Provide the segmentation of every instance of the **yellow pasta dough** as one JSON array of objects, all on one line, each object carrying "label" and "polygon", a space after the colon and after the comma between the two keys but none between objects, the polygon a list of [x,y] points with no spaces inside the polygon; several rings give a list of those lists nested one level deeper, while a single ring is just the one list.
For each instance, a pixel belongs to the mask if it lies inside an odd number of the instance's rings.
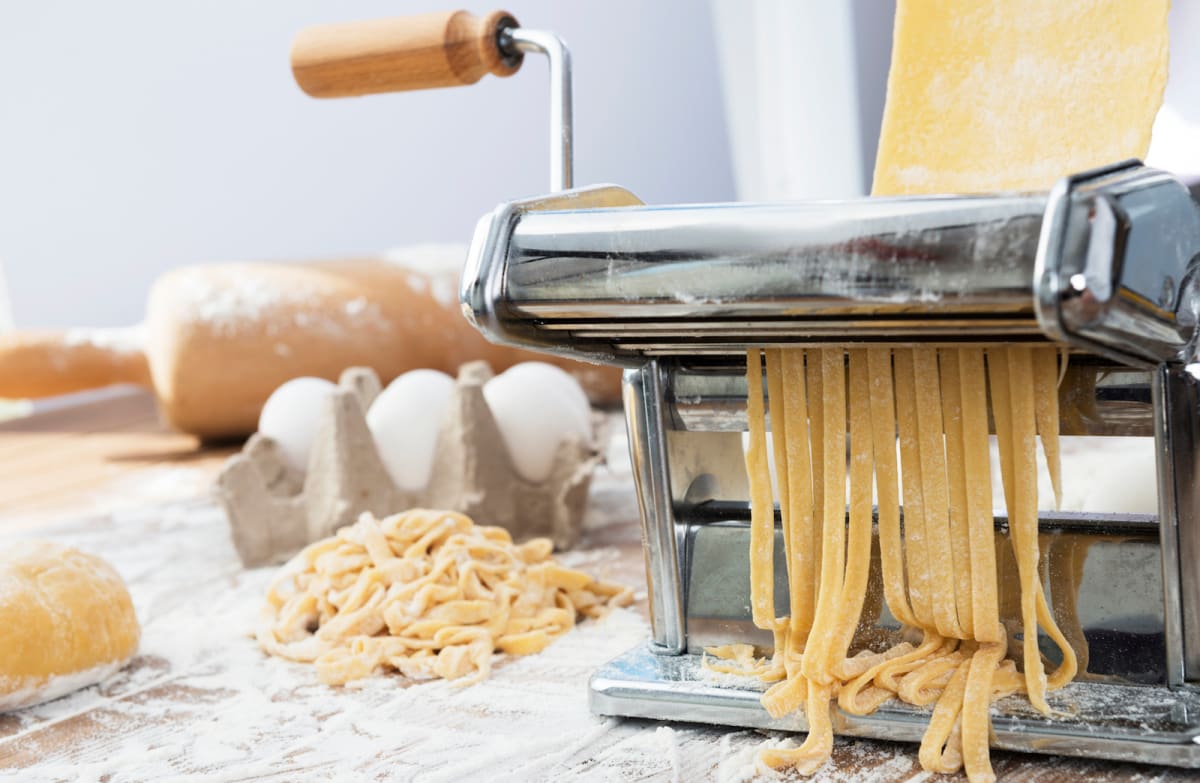
[{"label": "yellow pasta dough", "polygon": [[264,651],[290,660],[315,663],[320,679],[336,685],[391,669],[410,677],[460,679],[465,684],[487,678],[495,651],[518,655],[536,653],[574,626],[577,615],[596,618],[610,607],[630,604],[631,590],[558,565],[549,557],[553,546],[548,539],[534,539],[517,545],[503,528],[477,526],[464,515],[449,511],[413,510],[378,520],[368,513],[331,537],[310,545],[285,566],[269,588],[256,636]]},{"label": "yellow pasta dough", "polygon": [[873,188],[875,194],[970,193],[1003,190],[1047,189],[1062,176],[1133,157],[1144,158],[1167,78],[1167,0],[901,0],[897,6],[892,57]]},{"label": "yellow pasta dough", "polygon": [[24,541],[11,546],[0,557],[0,712],[43,702],[96,683],[122,667],[136,652],[141,632],[126,585],[111,566],[99,558],[70,547],[47,541]]}]

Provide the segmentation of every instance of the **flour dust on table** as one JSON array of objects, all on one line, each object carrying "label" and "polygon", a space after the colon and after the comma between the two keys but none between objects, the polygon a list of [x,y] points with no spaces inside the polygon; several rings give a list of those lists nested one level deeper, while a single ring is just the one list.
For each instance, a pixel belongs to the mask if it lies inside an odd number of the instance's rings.
[{"label": "flour dust on table", "polygon": [[118,781],[157,779],[320,779],[340,775],[367,777],[383,774],[392,779],[456,779],[473,769],[534,780],[570,758],[572,751],[604,736],[609,746],[637,731],[590,715],[586,702],[586,679],[595,667],[648,636],[646,624],[635,612],[619,610],[566,634],[541,655],[513,661],[498,656],[493,680],[465,689],[438,682],[416,684],[397,677],[372,677],[346,689],[320,685],[312,669],[263,656],[252,637],[257,611],[272,570],[242,570],[231,546],[222,514],[208,503],[192,503],[66,523],[45,532],[51,537],[101,554],[126,576],[144,631],[140,652],[126,671],[70,697],[0,717],[0,779],[31,781],[71,779]]}]

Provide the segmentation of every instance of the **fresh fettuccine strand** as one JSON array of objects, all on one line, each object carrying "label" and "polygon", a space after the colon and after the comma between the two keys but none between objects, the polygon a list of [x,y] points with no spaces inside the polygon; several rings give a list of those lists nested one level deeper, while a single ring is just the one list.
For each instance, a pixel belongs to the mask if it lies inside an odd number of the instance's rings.
[{"label": "fresh fettuccine strand", "polygon": [[809,680],[822,685],[831,684],[833,677],[831,670],[836,656],[836,634],[839,623],[838,611],[841,604],[845,570],[846,507],[845,500],[846,472],[845,446],[846,416],[844,355],[841,349],[821,349],[820,354],[821,393],[823,398],[824,457],[822,463],[824,476],[823,535],[821,558],[821,573],[813,625],[803,661],[802,672]]},{"label": "fresh fettuccine strand", "polygon": [[1058,386],[1060,377],[1058,348],[1046,347],[1033,350],[1033,364],[1035,405],[1038,434],[1041,440],[1054,495],[1054,508],[1059,509],[1062,500],[1061,462],[1059,439],[1059,423]]},{"label": "fresh fettuccine strand", "polygon": [[940,773],[953,773],[961,767],[962,756],[959,738],[952,739],[963,705],[969,670],[969,661],[959,661],[952,663],[952,675],[938,699],[920,747],[919,756],[923,769]]},{"label": "fresh fettuccine strand", "polygon": [[959,367],[959,352],[956,348],[938,352],[942,406],[948,495],[951,551],[953,558],[954,590],[958,621],[965,639],[975,638],[973,619],[974,586],[970,548],[971,539],[967,509],[968,481],[965,464],[963,428],[962,392]]},{"label": "fresh fettuccine strand", "polygon": [[872,549],[871,483],[873,464],[873,452],[869,400],[869,375],[866,351],[861,349],[849,350],[849,422],[850,444],[849,480],[850,490],[849,523],[845,570],[842,591],[839,621],[834,640],[833,658],[842,668],[861,614],[866,592]]},{"label": "fresh fettuccine strand", "polygon": [[933,628],[932,594],[922,491],[920,452],[917,419],[913,351],[909,349],[897,349],[893,355],[897,426],[902,475],[903,517],[903,527],[910,602],[918,622],[922,628]]},{"label": "fresh fettuccine strand", "polygon": [[917,628],[918,623],[909,602],[906,586],[899,509],[899,483],[896,454],[896,411],[893,391],[891,350],[886,349],[868,349],[869,392],[877,494],[879,537],[884,595],[889,609],[899,622]]},{"label": "fresh fettuccine strand", "polygon": [[791,529],[789,493],[788,447],[789,435],[784,400],[784,384],[782,360],[782,351],[778,349],[767,349],[764,353],[768,392],[768,404],[771,426],[771,442],[776,474],[776,495],[779,500],[780,516],[784,532],[785,566],[789,582],[793,580],[794,540],[786,533]]},{"label": "fresh fettuccine strand", "polygon": [[[1060,687],[1075,677],[1078,668],[1075,651],[1058,627],[1048,605],[1041,581],[1037,513],[1036,433],[1038,429],[1034,385],[1034,356],[1040,352],[1055,358],[1054,349],[1013,346],[1007,349],[1012,431],[1010,439],[1014,469],[1013,481],[1015,510],[1010,507],[1011,536],[1022,586],[1021,600],[1026,684],[1031,703],[1044,713],[1050,711],[1044,695],[1046,690]],[[1037,630],[1039,625],[1062,652],[1062,664],[1046,679],[1037,642]],[[1057,444],[1057,424],[1047,422],[1042,435]],[[1046,380],[1057,377],[1057,371],[1050,373],[1047,367]],[[1053,449],[1057,459],[1057,445]]]},{"label": "fresh fettuccine strand", "polygon": [[814,518],[812,533],[812,551],[814,555],[813,578],[813,589],[814,611],[816,598],[821,584],[822,553],[825,529],[823,515],[824,506],[825,473],[822,467],[826,454],[824,446],[824,428],[825,424],[824,411],[825,400],[822,383],[820,350],[811,350],[806,352],[806,382],[808,391],[811,452],[813,460],[812,471]]},{"label": "fresh fettuccine strand", "polygon": [[932,592],[932,610],[935,626],[943,637],[965,638],[957,614],[954,567],[948,511],[947,476],[939,376],[936,349],[915,349],[913,355],[917,421],[923,508],[925,520],[926,547]]},{"label": "fresh fettuccine strand", "polygon": [[799,665],[801,653],[812,623],[815,584],[814,567],[815,552],[811,546],[814,539],[814,503],[812,483],[812,458],[809,442],[808,410],[803,352],[799,350],[783,351],[783,406],[788,430],[786,479],[789,492],[788,529],[784,532],[791,542],[792,577],[789,582],[790,613],[787,657],[789,664]]},{"label": "fresh fettuccine strand", "polygon": [[1006,642],[1002,639],[982,643],[971,658],[963,695],[961,720],[963,765],[972,783],[988,783],[995,779],[990,762],[989,744],[990,738],[990,717],[988,712],[992,698],[997,669],[1007,650]]},{"label": "fresh fettuccine strand", "polygon": [[[1050,553],[1048,565],[1053,613],[1062,623],[1063,634],[1070,648],[1076,652],[1078,671],[1087,673],[1089,648],[1078,614],[1078,602],[1087,552],[1093,542],[1074,536],[1057,536],[1052,540],[1044,540],[1051,537],[1042,537]],[[1052,675],[1051,680],[1057,679]]]},{"label": "fresh fettuccine strand", "polygon": [[811,775],[824,765],[832,751],[833,734],[829,708],[832,692],[832,686],[808,682],[806,707],[809,731],[805,741],[798,749],[768,749],[759,754],[759,763],[775,770],[787,768],[796,769],[801,775]]},{"label": "fresh fettuccine strand", "polygon": [[1036,424],[1031,350],[1026,347],[1006,348],[1009,389],[1011,435],[1009,439],[1013,474],[1012,503],[1009,507],[1009,525],[1021,586],[1021,611],[1023,631],[1023,653],[1027,692],[1032,705],[1044,714],[1050,709],[1045,699],[1046,681],[1037,640],[1037,594],[1041,588],[1038,564],[1036,442]]},{"label": "fresh fettuccine strand", "polygon": [[958,360],[962,424],[963,462],[965,476],[969,477],[965,495],[971,567],[973,631],[975,639],[981,642],[996,642],[1004,638],[999,620],[994,519],[993,515],[984,353],[981,349],[960,349]]},{"label": "fresh fettuccine strand", "polygon": [[775,535],[774,514],[767,451],[761,351],[754,349],[747,352],[746,380],[748,399],[747,411],[749,426],[749,441],[745,456],[751,496],[751,604],[753,621],[757,627],[773,631],[777,625],[774,606],[774,549]]}]

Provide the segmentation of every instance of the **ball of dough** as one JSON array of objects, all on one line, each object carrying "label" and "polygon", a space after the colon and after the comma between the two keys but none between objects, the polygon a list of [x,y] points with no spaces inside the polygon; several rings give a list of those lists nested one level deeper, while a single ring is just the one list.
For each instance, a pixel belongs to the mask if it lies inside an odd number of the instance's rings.
[{"label": "ball of dough", "polygon": [[301,377],[287,381],[274,391],[263,406],[258,425],[259,433],[275,441],[288,465],[302,473],[307,472],[308,461],[320,419],[320,415],[327,399],[336,391],[337,385],[327,380],[314,377]]},{"label": "ball of dough", "polygon": [[120,576],[103,560],[70,547],[47,541],[26,541],[7,548],[0,557],[0,712],[47,701],[104,679],[125,664],[135,654],[141,632],[128,591]]},{"label": "ball of dough", "polygon": [[403,374],[394,380],[373,402],[365,418],[380,456],[390,476],[401,489],[412,492],[422,490],[428,483],[431,476],[437,440],[446,409],[454,395],[455,381],[448,375],[437,370],[417,369]]}]

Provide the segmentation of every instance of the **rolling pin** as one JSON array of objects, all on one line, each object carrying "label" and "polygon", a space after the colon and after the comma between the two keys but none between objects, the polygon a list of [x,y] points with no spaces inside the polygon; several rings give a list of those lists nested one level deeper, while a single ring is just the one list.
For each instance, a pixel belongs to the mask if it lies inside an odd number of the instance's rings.
[{"label": "rolling pin", "polygon": [[457,266],[439,274],[377,258],[305,263],[231,263],[183,267],[164,274],[151,289],[144,323],[136,328],[17,332],[0,335],[0,398],[37,398],[124,383],[152,388],[166,422],[178,429],[211,440],[253,433],[262,404],[280,383],[300,375],[335,379],[348,366],[371,366],[386,381],[414,368],[433,368],[453,375],[464,361],[484,359],[498,372],[515,363],[534,359],[553,362],[575,374],[596,404],[610,404],[619,401],[620,372],[488,343],[461,314],[457,299]]}]

